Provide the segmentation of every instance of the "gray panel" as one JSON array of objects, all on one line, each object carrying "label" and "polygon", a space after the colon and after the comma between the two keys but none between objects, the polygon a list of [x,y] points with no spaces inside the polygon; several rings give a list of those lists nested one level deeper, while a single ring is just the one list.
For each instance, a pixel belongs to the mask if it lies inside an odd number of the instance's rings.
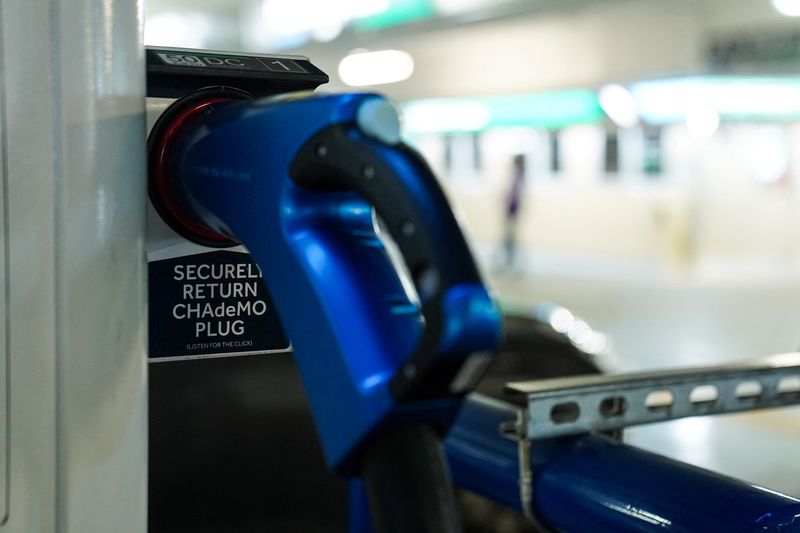
[{"label": "gray panel", "polygon": [[[7,222],[6,218],[7,186],[6,158],[7,150],[5,127],[6,120],[5,107],[4,73],[2,57],[0,55],[0,281],[0,315],[0,524],[5,524],[7,517],[9,480],[8,463],[8,395],[7,384],[9,380],[8,371],[8,363],[7,337],[8,327],[7,312],[8,306],[7,296],[8,274],[6,265],[8,256],[7,243]],[[2,27],[0,23],[0,48],[2,48]],[[0,6],[0,21],[2,21],[2,12]]]}]

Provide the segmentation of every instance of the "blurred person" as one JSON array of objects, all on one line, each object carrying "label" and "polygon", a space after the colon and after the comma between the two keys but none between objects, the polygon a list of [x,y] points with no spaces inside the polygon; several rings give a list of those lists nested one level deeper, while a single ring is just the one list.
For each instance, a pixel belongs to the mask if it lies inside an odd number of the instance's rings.
[{"label": "blurred person", "polygon": [[526,162],[524,154],[515,154],[513,158],[510,185],[505,197],[504,216],[504,230],[503,239],[504,265],[505,269],[510,270],[514,267],[517,261],[518,233],[518,228],[524,193],[526,174]]}]

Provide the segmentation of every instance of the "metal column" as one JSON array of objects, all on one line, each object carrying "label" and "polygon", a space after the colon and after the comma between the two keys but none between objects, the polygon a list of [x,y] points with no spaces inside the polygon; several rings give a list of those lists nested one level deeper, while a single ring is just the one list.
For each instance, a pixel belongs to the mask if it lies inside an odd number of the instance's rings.
[{"label": "metal column", "polygon": [[0,267],[3,271],[0,352],[0,475],[0,532],[146,532],[146,456],[145,279],[143,259],[145,162],[144,81],[141,2],[130,0],[27,0],[0,2],[0,179],[2,183],[2,231],[0,235]]}]

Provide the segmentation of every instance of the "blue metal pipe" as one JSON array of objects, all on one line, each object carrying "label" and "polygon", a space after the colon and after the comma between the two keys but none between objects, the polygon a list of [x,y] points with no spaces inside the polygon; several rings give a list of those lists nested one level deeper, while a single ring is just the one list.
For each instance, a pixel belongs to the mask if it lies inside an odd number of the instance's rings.
[{"label": "blue metal pipe", "polygon": [[[626,445],[601,435],[536,442],[532,445],[533,493],[533,509],[539,520],[556,530],[569,532],[616,533],[652,531],[695,532],[731,532],[740,533],[800,531],[800,500]],[[517,407],[474,395],[466,404],[446,443],[447,451],[454,477],[458,485],[518,510],[522,509],[516,443],[500,435],[498,428],[501,422],[515,419]]]},{"label": "blue metal pipe", "polygon": [[516,442],[500,435],[499,427],[502,422],[515,420],[518,409],[509,404],[497,401],[481,395],[473,394],[464,402],[460,415],[448,434],[445,444],[446,452],[455,484],[516,510],[522,511],[520,500],[518,446]]}]

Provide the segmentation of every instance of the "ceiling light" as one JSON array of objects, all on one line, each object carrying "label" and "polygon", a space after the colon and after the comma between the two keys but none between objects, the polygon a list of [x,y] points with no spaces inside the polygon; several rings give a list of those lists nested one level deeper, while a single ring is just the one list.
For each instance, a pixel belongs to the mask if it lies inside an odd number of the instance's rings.
[{"label": "ceiling light", "polygon": [[655,124],[663,124],[685,120],[687,112],[699,106],[712,104],[716,113],[727,120],[794,120],[800,116],[800,80],[796,77],[771,77],[713,76],[702,77],[675,78],[663,80],[650,80],[633,84],[631,90],[641,117],[648,122]]},{"label": "ceiling light", "polygon": [[488,105],[477,101],[441,100],[430,100],[410,103],[403,108],[403,114],[404,130],[410,133],[419,134],[434,133],[479,131],[488,126],[492,117]]},{"label": "ceiling light", "polygon": [[434,5],[439,12],[445,15],[455,15],[482,10],[489,10],[505,4],[512,3],[513,0],[434,0]]},{"label": "ceiling light", "polygon": [[386,11],[392,6],[390,0],[342,0],[335,2],[324,0],[263,0],[261,5],[263,19],[268,33],[280,36],[303,34],[319,30],[325,34],[327,29],[343,26],[354,19],[377,15]]},{"label": "ceiling light", "polygon": [[340,62],[338,70],[339,76],[345,84],[356,87],[378,85],[399,82],[410,78],[414,70],[414,62],[412,57],[406,52],[398,50],[385,50],[370,52],[359,52],[350,54]]},{"label": "ceiling light", "polygon": [[311,31],[311,35],[317,42],[330,42],[337,38],[342,32],[345,26],[341,23],[335,23],[328,26],[315,28]]},{"label": "ceiling light", "polygon": [[626,128],[636,125],[639,119],[635,99],[629,90],[622,86],[617,84],[603,86],[599,91],[598,96],[600,105],[603,110],[614,123],[621,127]]},{"label": "ceiling light", "polygon": [[706,139],[710,137],[716,132],[719,127],[720,121],[720,117],[716,110],[706,105],[701,105],[690,109],[686,116],[686,125],[691,135],[699,139]]},{"label": "ceiling light", "polygon": [[772,4],[775,9],[782,14],[786,16],[795,17],[800,16],[800,0],[772,0]]},{"label": "ceiling light", "polygon": [[200,13],[190,13],[164,12],[147,17],[144,30],[144,42],[149,45],[194,48],[206,48],[206,42],[212,30],[212,26],[207,16]]}]

